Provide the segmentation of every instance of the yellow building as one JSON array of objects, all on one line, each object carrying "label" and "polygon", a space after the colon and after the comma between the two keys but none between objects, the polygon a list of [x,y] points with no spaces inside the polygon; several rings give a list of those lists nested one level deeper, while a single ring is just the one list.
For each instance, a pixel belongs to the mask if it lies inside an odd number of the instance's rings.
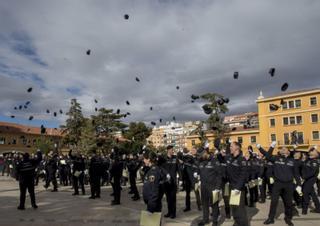
[{"label": "yellow building", "polygon": [[[241,127],[225,135],[231,138],[231,140],[239,141],[242,145],[244,151],[246,151],[248,146],[251,145],[256,149],[256,144],[259,143],[265,148],[269,147],[272,141],[276,141],[279,148],[285,146],[291,148],[293,147],[294,143],[298,143],[298,150],[308,150],[311,146],[320,145],[320,126],[319,122],[320,112],[320,90],[318,87],[317,89],[305,90],[287,93],[272,97],[263,97],[261,93],[257,100],[258,110],[259,127],[246,129]],[[187,137],[187,148],[189,149],[201,142],[196,134]],[[207,133],[206,136],[210,143],[210,148],[214,148],[213,143],[214,137],[212,133]],[[295,135],[293,136],[293,131]]]},{"label": "yellow building", "polygon": [[[319,118],[320,114],[320,89],[314,89],[310,90],[304,90],[296,92],[287,93],[277,96],[264,98],[261,94],[258,98],[257,103],[258,105],[260,142],[263,147],[267,147],[273,141],[277,141],[278,147],[286,146],[291,148],[293,145],[292,131],[296,131],[296,139],[298,143],[299,149],[306,150],[311,146],[320,144],[319,136],[320,130]],[[280,107],[277,111],[271,106],[272,104]]]},{"label": "yellow building", "polygon": [[52,151],[56,148],[60,151],[62,136],[60,129],[46,128],[45,134],[41,134],[41,130],[40,127],[36,127],[28,126],[12,123],[0,122],[0,153],[6,153],[14,151],[19,152],[27,152],[31,153],[37,149],[37,144],[42,141],[46,140],[52,143]]},{"label": "yellow building", "polygon": [[164,141],[164,129],[162,128],[158,128],[156,127],[152,129],[152,134],[147,138],[147,142],[157,148],[162,147],[160,146],[165,146]]}]

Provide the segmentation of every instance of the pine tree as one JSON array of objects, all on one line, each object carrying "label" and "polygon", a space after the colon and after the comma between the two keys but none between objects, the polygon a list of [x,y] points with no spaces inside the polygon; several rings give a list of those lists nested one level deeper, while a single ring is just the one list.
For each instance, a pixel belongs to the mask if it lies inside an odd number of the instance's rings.
[{"label": "pine tree", "polygon": [[147,127],[143,122],[137,122],[139,123],[133,122],[132,121],[129,125],[129,128],[123,133],[124,137],[131,141],[131,150],[133,153],[137,153],[141,151],[143,146],[146,145],[146,139],[151,135],[152,129]]}]

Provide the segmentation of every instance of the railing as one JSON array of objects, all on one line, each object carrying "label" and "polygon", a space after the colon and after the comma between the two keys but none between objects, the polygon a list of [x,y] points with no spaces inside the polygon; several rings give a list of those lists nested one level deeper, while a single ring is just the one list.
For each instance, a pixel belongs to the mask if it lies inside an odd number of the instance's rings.
[{"label": "railing", "polygon": [[[295,143],[294,143],[289,140],[279,140],[281,141],[277,141],[277,144],[281,146],[291,146],[295,145]],[[298,139],[296,144],[298,145],[308,145],[310,144],[308,139]]]}]

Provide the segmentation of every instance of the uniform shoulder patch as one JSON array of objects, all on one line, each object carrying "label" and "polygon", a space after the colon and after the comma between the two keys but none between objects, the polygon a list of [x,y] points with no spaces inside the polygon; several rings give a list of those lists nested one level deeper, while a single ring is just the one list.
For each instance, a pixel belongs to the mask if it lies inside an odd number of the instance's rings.
[{"label": "uniform shoulder patch", "polygon": [[150,175],[152,176],[149,176],[149,182],[152,182],[152,184],[155,180],[155,176],[154,175]]}]

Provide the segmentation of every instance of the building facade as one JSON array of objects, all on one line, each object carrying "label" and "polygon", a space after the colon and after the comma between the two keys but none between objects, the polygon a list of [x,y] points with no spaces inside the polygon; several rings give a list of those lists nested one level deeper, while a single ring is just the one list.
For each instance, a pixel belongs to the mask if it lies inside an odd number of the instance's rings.
[{"label": "building facade", "polygon": [[15,151],[16,152],[27,152],[31,153],[35,151],[40,145],[42,143],[46,142],[52,144],[52,150],[56,149],[60,150],[62,139],[63,138],[60,129],[46,128],[45,134],[41,134],[41,129],[37,127],[34,127],[17,124],[14,123],[0,122],[0,153],[6,153]]}]

